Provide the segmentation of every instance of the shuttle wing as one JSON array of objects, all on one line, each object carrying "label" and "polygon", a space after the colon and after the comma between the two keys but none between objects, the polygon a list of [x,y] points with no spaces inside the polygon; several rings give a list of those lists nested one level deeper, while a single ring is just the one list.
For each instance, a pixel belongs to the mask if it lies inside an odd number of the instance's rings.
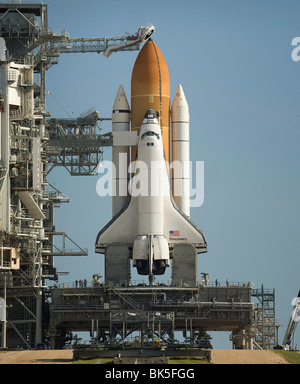
[{"label": "shuttle wing", "polygon": [[[187,217],[178,209],[173,200],[172,196],[165,199],[164,210],[164,234],[170,246],[183,243],[192,244],[196,247],[198,253],[203,253],[207,251],[207,246],[205,237],[202,231]],[[105,253],[105,250],[109,244],[116,243],[120,243],[133,244],[138,234],[137,221],[137,197],[131,197],[127,205],[118,213],[98,234],[96,242],[96,253]]]},{"label": "shuttle wing", "polygon": [[115,216],[112,219],[98,234],[96,241],[96,253],[105,253],[105,250],[109,244],[115,243],[120,243],[133,244],[137,236],[137,198],[130,198],[127,205]]},{"label": "shuttle wing", "polygon": [[164,235],[168,241],[169,246],[173,246],[177,244],[187,243],[188,244],[193,244],[197,250],[198,253],[203,253],[207,251],[207,246],[205,237],[202,231],[186,216],[180,211],[173,200],[173,198],[170,194],[170,197],[165,199],[164,208],[165,212],[164,217]]},{"label": "shuttle wing", "polygon": [[[170,246],[185,243],[194,245],[198,253],[203,253],[207,251],[206,239],[202,231],[186,216],[179,210],[175,203],[171,194],[165,197],[164,206],[164,235]],[[96,253],[105,253],[105,250],[109,244],[116,243],[125,243],[132,246],[138,234],[137,197],[130,197],[127,205],[98,233],[96,244]]]}]

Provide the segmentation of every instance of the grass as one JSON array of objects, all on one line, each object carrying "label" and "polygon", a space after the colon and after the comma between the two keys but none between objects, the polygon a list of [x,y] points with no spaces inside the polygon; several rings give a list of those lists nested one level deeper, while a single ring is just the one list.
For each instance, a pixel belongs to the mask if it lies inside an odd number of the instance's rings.
[{"label": "grass", "polygon": [[97,358],[93,359],[83,359],[77,360],[72,362],[72,364],[96,364],[99,359]]},{"label": "grass", "polygon": [[273,351],[279,354],[283,357],[291,364],[300,364],[300,354],[299,352],[291,351],[279,350],[275,350]]},{"label": "grass", "polygon": [[[188,357],[184,356],[182,357],[170,357],[169,360],[169,364],[210,364],[206,358],[204,357],[198,357],[196,356],[192,357]],[[97,358],[93,359],[83,359],[71,362],[73,363],[71,364],[94,364],[98,363],[103,364],[113,364],[113,359],[109,358],[105,358],[98,359],[100,358]]]},{"label": "grass", "polygon": [[100,358],[95,358],[93,359],[80,359],[72,362],[72,364],[106,364],[113,364],[113,359],[109,358],[104,358],[98,359]]},{"label": "grass", "polygon": [[185,357],[170,357],[169,360],[169,364],[210,364],[210,362],[204,357],[199,357],[195,356],[193,357],[189,357],[183,356]]}]

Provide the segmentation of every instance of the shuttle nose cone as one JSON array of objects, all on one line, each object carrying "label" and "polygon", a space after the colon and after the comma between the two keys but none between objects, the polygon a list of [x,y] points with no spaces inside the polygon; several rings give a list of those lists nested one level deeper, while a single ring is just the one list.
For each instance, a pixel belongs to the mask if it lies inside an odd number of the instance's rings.
[{"label": "shuttle nose cone", "polygon": [[148,109],[145,115],[144,114],[144,119],[152,119],[156,118],[156,115],[153,109]]}]

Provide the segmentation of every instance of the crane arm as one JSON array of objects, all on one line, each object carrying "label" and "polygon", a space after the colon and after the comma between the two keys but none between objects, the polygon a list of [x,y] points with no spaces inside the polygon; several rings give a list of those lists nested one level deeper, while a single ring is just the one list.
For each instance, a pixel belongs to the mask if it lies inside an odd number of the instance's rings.
[{"label": "crane arm", "polygon": [[29,52],[34,52],[35,61],[36,65],[43,57],[47,57],[50,63],[51,58],[59,57],[61,53],[98,53],[102,52],[108,58],[113,52],[139,50],[140,44],[151,36],[155,29],[155,28],[151,23],[145,26],[141,26],[136,34],[132,35],[127,34],[122,36],[90,38],[70,38],[69,34],[65,32],[62,34],[47,32],[47,34],[42,35],[31,45],[25,48],[19,55],[20,58],[28,54]]},{"label": "crane arm", "polygon": [[146,26],[141,26],[138,31],[136,35],[127,35],[114,37],[94,38],[74,38],[63,41],[58,41],[53,43],[54,51],[62,53],[81,53],[94,52],[98,53],[103,52],[104,56],[109,57],[114,52],[121,51],[125,51],[138,50],[141,43],[150,37],[156,28],[151,24],[150,24]]},{"label": "crane arm", "polygon": [[[68,40],[55,42],[50,44],[49,51],[57,53],[86,53],[90,52],[99,53],[104,52],[109,49],[122,50],[122,51],[129,50],[139,50],[140,41],[131,41],[124,37],[121,36],[119,37],[90,38],[72,38]],[[115,49],[119,47],[119,49]]]}]

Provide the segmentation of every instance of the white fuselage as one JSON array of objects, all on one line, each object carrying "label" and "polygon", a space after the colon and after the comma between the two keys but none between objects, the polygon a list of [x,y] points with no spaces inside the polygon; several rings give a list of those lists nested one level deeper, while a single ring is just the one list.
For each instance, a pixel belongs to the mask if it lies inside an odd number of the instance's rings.
[{"label": "white fuselage", "polygon": [[134,175],[131,181],[131,195],[137,197],[137,223],[138,235],[134,243],[133,250],[133,264],[138,267],[138,261],[147,261],[147,274],[154,270],[158,275],[159,265],[163,267],[163,274],[165,266],[169,264],[169,249],[168,242],[164,235],[164,196],[171,193],[164,187],[168,184],[162,182],[164,177],[168,177],[167,172],[160,127],[157,119],[153,111],[153,119],[151,113],[145,118],[141,127],[138,144],[137,159],[132,166],[134,169]]},{"label": "white fuselage", "polygon": [[[135,163],[135,171],[139,170],[138,179],[140,187],[138,198],[138,229],[139,235],[150,234],[163,235],[164,231],[163,210],[163,205],[162,174],[165,163],[163,155],[163,147],[160,128],[156,118],[154,122],[143,124],[140,132],[140,136],[138,144],[138,159]],[[132,182],[132,187],[136,186],[134,178]]]}]

